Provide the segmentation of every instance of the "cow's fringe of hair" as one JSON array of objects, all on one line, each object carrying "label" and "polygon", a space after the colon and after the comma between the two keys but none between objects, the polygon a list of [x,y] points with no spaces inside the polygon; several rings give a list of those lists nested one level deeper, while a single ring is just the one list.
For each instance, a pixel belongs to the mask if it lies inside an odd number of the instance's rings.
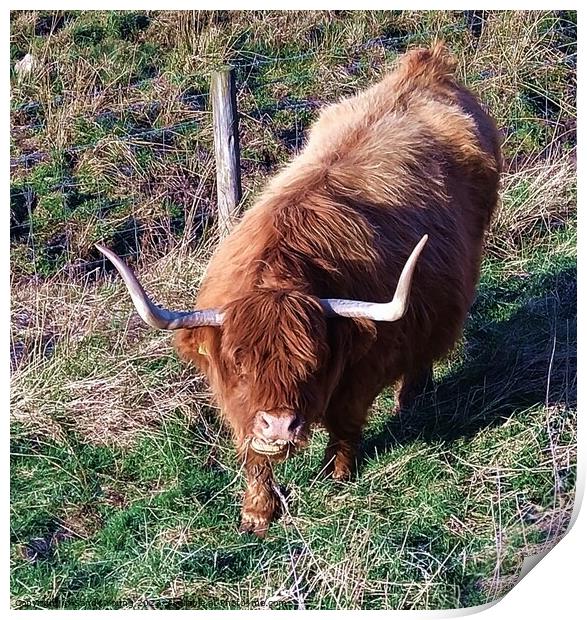
[{"label": "cow's fringe of hair", "polygon": [[301,406],[300,397],[304,392],[304,388],[328,354],[326,339],[326,321],[317,298],[295,290],[273,289],[259,289],[245,298],[234,301],[227,306],[225,316],[223,348],[224,361],[229,367],[237,369],[246,380],[251,390],[255,393],[256,405],[261,409],[285,408],[296,409]]}]

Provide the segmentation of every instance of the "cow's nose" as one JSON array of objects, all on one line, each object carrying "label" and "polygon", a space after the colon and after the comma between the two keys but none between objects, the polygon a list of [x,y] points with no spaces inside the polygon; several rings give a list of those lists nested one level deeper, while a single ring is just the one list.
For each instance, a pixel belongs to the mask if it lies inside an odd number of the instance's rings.
[{"label": "cow's nose", "polygon": [[259,411],[257,415],[257,427],[258,435],[266,441],[285,441],[289,442],[294,440],[297,429],[300,423],[298,415],[292,411],[279,411],[273,412]]}]

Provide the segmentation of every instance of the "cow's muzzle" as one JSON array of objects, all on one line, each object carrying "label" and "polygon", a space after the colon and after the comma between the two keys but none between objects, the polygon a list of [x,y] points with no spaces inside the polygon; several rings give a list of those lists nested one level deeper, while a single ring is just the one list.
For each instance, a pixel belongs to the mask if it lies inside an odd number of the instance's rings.
[{"label": "cow's muzzle", "polygon": [[280,409],[269,411],[259,411],[256,416],[253,429],[253,436],[251,440],[250,447],[257,452],[263,454],[280,454],[286,451],[294,445],[298,437],[301,426],[301,418],[295,411],[287,409]]}]

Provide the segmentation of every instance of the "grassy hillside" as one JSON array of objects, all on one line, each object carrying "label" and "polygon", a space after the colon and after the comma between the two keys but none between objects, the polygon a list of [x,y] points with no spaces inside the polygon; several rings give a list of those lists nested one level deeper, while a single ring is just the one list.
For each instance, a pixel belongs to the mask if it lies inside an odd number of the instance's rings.
[{"label": "grassy hillside", "polygon": [[[11,67],[31,53],[32,71],[11,73],[11,295],[12,433],[11,592],[15,608],[385,608],[449,608],[487,602],[511,588],[524,556],[550,545],[564,533],[573,505],[576,451],[576,15],[571,12],[185,12],[19,11],[11,13]],[[220,427],[203,379],[174,356],[168,334],[151,331],[136,316],[123,286],[92,245],[99,240],[124,255],[159,302],[175,308],[190,307],[207,261],[214,248],[215,181],[208,90],[210,71],[225,63],[236,65],[245,210],[268,178],[299,149],[318,107],[375,82],[405,49],[431,42],[437,36],[445,39],[459,62],[460,76],[487,104],[503,132],[506,167],[502,184],[502,206],[490,232],[478,295],[463,339],[451,357],[435,369],[436,389],[413,415],[390,419],[393,397],[387,391],[378,398],[365,438],[359,475],[351,483],[337,484],[318,475],[326,436],[318,429],[308,450],[277,469],[284,491],[284,514],[263,542],[238,535],[237,524],[243,481],[227,432]]]}]

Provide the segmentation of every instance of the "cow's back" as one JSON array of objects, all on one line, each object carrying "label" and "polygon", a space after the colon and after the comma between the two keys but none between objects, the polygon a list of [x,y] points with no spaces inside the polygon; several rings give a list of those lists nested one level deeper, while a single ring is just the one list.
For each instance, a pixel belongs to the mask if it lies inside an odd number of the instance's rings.
[{"label": "cow's back", "polygon": [[[440,46],[431,50],[417,50],[404,56],[398,68],[377,84],[363,92],[326,109],[312,127],[307,145],[297,158],[272,179],[256,203],[218,249],[209,266],[198,300],[198,307],[222,306],[257,287],[299,288],[319,297],[341,297],[383,302],[391,298],[404,263],[421,237],[428,233],[429,240],[416,269],[407,316],[396,324],[376,324],[377,336],[371,354],[387,358],[386,366],[417,365],[446,354],[459,336],[478,278],[484,235],[496,204],[500,165],[499,137],[494,125],[473,96],[454,81],[452,64]],[[343,354],[354,356],[352,347]],[[341,332],[348,330],[339,322]]]},{"label": "cow's back", "polygon": [[326,182],[334,203],[354,208],[359,220],[368,222],[368,228],[374,231],[372,247],[365,247],[365,263],[376,271],[370,280],[365,277],[366,267],[356,262],[357,274],[348,273],[343,290],[335,285],[328,291],[319,291],[329,297],[340,295],[382,302],[390,298],[407,257],[423,235],[428,233],[429,241],[419,260],[413,284],[408,315],[396,325],[377,324],[378,337],[372,349],[373,355],[389,358],[389,367],[425,365],[447,353],[460,335],[465,316],[472,302],[478,278],[484,238],[497,203],[500,167],[500,137],[494,123],[471,93],[454,81],[452,64],[441,46],[428,50],[417,50],[404,56],[397,70],[366,91],[326,109],[312,129],[308,144],[300,158],[313,170],[324,169]]}]

